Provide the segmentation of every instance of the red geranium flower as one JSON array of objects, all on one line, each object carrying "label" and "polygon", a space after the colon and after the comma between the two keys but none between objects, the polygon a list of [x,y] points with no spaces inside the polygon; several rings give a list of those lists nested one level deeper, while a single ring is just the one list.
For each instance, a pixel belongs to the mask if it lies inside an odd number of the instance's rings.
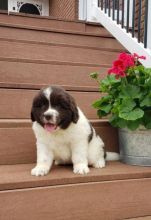
[{"label": "red geranium flower", "polygon": [[135,53],[133,54],[134,58],[139,59],[144,59],[145,61],[146,57],[144,56],[139,56],[139,55]]},{"label": "red geranium flower", "polygon": [[116,78],[123,77],[127,76],[126,75],[124,71],[122,69],[115,66],[114,66],[108,70],[108,74],[115,74],[116,76]]},{"label": "red geranium flower", "polygon": [[121,53],[118,58],[118,60],[116,60],[113,62],[112,69],[111,67],[108,71],[108,74],[115,74],[117,78],[121,77],[125,77],[126,75],[127,69],[130,67],[135,67],[133,66],[137,65],[137,60],[140,59],[146,59],[146,57],[144,56],[140,56],[135,53],[133,55],[126,53]]},{"label": "red geranium flower", "polygon": [[115,62],[114,60],[113,66],[118,68],[120,70],[125,71],[127,67],[123,61],[121,60],[116,60]]},{"label": "red geranium flower", "polygon": [[126,67],[130,67],[135,65],[135,61],[134,56],[133,56],[130,54],[125,53],[121,53],[118,58],[123,61],[123,62]]}]

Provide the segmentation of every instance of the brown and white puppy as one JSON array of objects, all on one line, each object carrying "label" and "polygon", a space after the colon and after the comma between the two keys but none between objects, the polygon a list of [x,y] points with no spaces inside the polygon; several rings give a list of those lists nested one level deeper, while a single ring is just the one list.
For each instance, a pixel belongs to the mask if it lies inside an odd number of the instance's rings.
[{"label": "brown and white puppy", "polygon": [[[54,160],[56,164],[64,164],[73,163],[73,172],[80,174],[85,174],[89,172],[88,164],[96,168],[100,168],[105,167],[105,161],[104,144],[100,137],[96,133],[94,129],[83,113],[80,109],[76,104],[74,100],[65,90],[60,87],[51,86],[41,90],[34,99],[31,112],[31,118],[33,122],[33,126],[32,127],[36,137],[37,141],[37,163],[36,167],[32,169],[31,174],[37,176],[42,176],[47,174],[51,168]],[[107,152],[107,159],[112,160],[118,159],[118,154]]]}]

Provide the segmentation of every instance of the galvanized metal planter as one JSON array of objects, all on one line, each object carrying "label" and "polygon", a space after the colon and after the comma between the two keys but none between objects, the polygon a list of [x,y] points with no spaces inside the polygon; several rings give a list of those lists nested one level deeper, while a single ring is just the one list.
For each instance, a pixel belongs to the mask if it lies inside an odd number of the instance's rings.
[{"label": "galvanized metal planter", "polygon": [[147,166],[151,166],[151,130],[139,129],[135,131],[130,131],[126,129],[119,129],[119,139],[120,153],[121,161],[128,164],[134,165]]}]

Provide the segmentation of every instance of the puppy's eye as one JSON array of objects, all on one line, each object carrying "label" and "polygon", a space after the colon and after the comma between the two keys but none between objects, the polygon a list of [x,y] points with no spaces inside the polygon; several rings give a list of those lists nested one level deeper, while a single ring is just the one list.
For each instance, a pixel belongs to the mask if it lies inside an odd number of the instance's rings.
[{"label": "puppy's eye", "polygon": [[34,103],[35,108],[45,108],[46,107],[48,103],[44,100],[39,100]]},{"label": "puppy's eye", "polygon": [[43,108],[44,106],[44,104],[40,103],[38,103],[34,106],[37,108]]},{"label": "puppy's eye", "polygon": [[60,106],[64,109],[68,109],[69,107],[69,101],[66,99],[61,99],[59,103]]}]

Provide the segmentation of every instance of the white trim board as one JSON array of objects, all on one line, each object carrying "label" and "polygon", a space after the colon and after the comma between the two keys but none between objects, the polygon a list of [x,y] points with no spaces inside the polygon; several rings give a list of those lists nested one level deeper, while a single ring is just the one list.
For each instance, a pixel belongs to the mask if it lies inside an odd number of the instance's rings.
[{"label": "white trim board", "polygon": [[8,0],[8,12],[19,12],[20,6],[21,5],[28,3],[35,5],[40,13],[40,15],[45,16],[49,16],[49,0]]},{"label": "white trim board", "polygon": [[87,9],[86,11],[87,7],[87,0],[79,0],[79,8],[78,6],[79,10],[79,20],[86,20],[87,16]]}]

